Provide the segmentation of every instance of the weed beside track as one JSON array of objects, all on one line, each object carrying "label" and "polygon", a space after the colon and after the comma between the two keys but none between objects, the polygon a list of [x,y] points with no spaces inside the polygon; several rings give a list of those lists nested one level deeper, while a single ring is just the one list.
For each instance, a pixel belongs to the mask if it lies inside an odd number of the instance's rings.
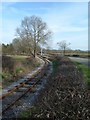
[{"label": "weed beside track", "polygon": [[32,78],[27,79],[18,85],[16,86],[3,96],[2,103],[3,107],[2,105],[2,119],[4,120],[13,119],[13,118],[17,119],[17,115],[22,111],[29,107],[36,102],[39,92],[40,91],[44,88],[44,84],[45,85],[47,81],[46,81],[47,79],[50,75],[52,71],[52,65],[50,61],[46,60],[45,61],[44,59],[45,63],[41,68]]},{"label": "weed beside track", "polygon": [[41,93],[39,97],[38,102],[35,106],[20,114],[20,117],[23,118],[28,118],[30,119],[31,117],[36,118],[50,118],[53,120],[53,119],[66,120],[89,120],[90,118],[90,106],[89,102],[90,98],[89,90],[84,87],[83,77],[81,73],[80,73],[75,65],[71,62],[69,58],[65,57],[53,57],[53,59],[51,59],[53,63],[54,71],[50,77],[47,84],[45,88]]},{"label": "weed beside track", "polygon": [[34,57],[28,56],[18,56],[20,55],[12,56],[7,56],[3,55],[2,58],[2,74],[0,74],[2,77],[2,87],[4,88],[12,84],[12,83],[17,81],[21,78],[24,78],[22,77],[34,70],[39,66],[40,66],[41,63],[36,59],[32,58]]},{"label": "weed beside track", "polygon": [[74,62],[80,72],[83,74],[85,83],[87,88],[90,89],[90,68],[85,65],[78,62]]}]

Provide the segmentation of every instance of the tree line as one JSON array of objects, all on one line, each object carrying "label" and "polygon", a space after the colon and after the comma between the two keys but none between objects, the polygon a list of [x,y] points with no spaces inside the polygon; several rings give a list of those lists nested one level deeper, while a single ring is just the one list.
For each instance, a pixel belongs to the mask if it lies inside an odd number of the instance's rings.
[{"label": "tree line", "polygon": [[[49,30],[47,23],[42,20],[42,18],[33,15],[33,16],[28,17],[24,17],[24,18],[21,22],[20,26],[17,28],[16,29],[16,33],[15,37],[12,41],[12,43],[5,45],[6,44],[2,44],[2,53],[5,54],[23,54],[32,55],[34,58],[36,55],[38,51],[39,53],[41,49],[42,52],[42,47],[45,46],[50,47],[50,45],[48,45],[48,41],[52,38],[52,34],[51,30]],[[71,44],[69,43],[68,43],[64,40],[63,40],[59,42],[58,41],[57,45],[59,48],[59,49],[63,50],[63,55],[65,55],[65,51],[67,50],[69,45]]]},{"label": "tree line", "polygon": [[12,43],[5,45],[6,44],[2,44],[2,53],[7,54],[7,53],[12,54],[16,53],[17,54],[26,54],[31,55],[35,57],[38,50],[39,52],[41,48],[41,46],[47,45],[48,41],[49,40],[50,40],[52,36],[52,32],[49,29],[46,23],[47,22],[45,22],[39,17],[35,16],[31,16],[29,17],[24,17],[24,18],[21,22],[20,26],[16,29],[16,33],[15,37],[12,42]]}]

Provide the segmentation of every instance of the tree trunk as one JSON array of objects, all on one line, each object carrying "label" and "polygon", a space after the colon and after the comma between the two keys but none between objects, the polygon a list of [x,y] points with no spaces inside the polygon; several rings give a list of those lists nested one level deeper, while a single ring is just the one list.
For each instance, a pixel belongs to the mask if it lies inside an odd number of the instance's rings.
[{"label": "tree trunk", "polygon": [[33,56],[34,58],[34,55],[32,51],[31,51],[29,47],[29,54]]},{"label": "tree trunk", "polygon": [[64,57],[65,55],[65,46],[64,48]]},{"label": "tree trunk", "polygon": [[36,55],[36,49],[34,47],[34,58]]},{"label": "tree trunk", "polygon": [[36,42],[35,40],[34,52],[34,58],[36,55]]}]

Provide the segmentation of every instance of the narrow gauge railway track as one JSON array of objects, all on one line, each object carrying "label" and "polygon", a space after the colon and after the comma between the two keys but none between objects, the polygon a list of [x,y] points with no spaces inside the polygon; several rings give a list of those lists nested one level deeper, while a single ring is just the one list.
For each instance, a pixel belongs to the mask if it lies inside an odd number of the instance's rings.
[{"label": "narrow gauge railway track", "polygon": [[[18,85],[19,86],[16,86],[12,89],[7,92],[9,93],[6,93],[6,94],[2,96],[2,102],[6,101],[8,102],[4,102],[7,104],[3,104],[2,109],[2,114],[6,113],[9,109],[13,107],[17,102],[18,101],[25,96],[28,92],[32,92],[34,88],[40,81],[40,79],[42,79],[46,72],[49,64],[49,61],[45,59],[44,58],[45,63],[42,69],[37,72],[37,74],[35,74],[35,76],[27,80],[26,80]],[[7,101],[7,98],[9,98],[9,101]]]},{"label": "narrow gauge railway track", "polygon": [[26,84],[34,79],[36,78],[34,77],[38,77],[37,76],[41,71],[45,71],[43,69],[46,67],[48,60],[46,60],[46,59],[39,56],[39,58],[43,59],[45,63],[44,66],[35,73],[34,74],[31,78],[28,78],[22,82],[18,85],[14,86],[13,88],[8,90],[7,93],[3,94],[2,95],[1,97],[0,95],[0,100],[1,100],[12,94],[20,88],[25,86]]}]

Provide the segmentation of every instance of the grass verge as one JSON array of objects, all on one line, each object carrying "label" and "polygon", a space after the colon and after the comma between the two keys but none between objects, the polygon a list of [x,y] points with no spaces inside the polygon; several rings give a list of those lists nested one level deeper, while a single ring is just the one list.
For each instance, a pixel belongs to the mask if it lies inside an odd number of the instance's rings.
[{"label": "grass verge", "polygon": [[75,62],[76,65],[79,71],[83,74],[85,81],[86,84],[89,89],[90,89],[90,68],[85,65],[78,62]]},{"label": "grass verge", "polygon": [[51,60],[51,61],[53,65],[53,73],[55,74],[56,73],[58,69],[57,68],[59,65],[59,60],[55,60],[57,59],[53,60],[55,59]]}]

